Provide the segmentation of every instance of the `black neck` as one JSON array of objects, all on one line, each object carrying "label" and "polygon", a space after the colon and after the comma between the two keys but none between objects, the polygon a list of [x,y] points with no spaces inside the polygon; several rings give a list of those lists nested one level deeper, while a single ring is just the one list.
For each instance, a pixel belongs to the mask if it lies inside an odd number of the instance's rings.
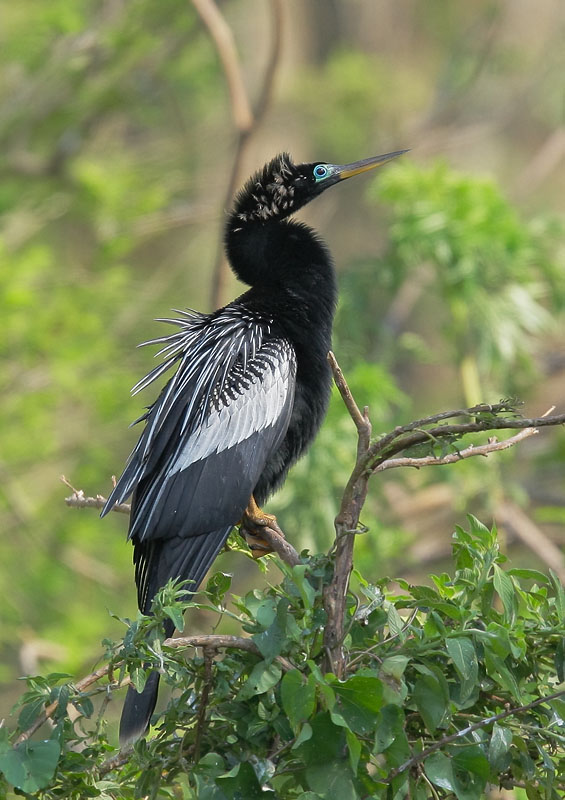
[{"label": "black neck", "polygon": [[232,269],[239,279],[257,291],[251,293],[256,296],[266,291],[271,299],[271,303],[284,304],[286,315],[303,319],[306,314],[309,320],[323,322],[331,328],[336,299],[336,282],[331,256],[321,239],[307,226],[293,220],[271,220],[267,222],[241,221],[233,213],[228,221],[226,233],[226,250]]}]

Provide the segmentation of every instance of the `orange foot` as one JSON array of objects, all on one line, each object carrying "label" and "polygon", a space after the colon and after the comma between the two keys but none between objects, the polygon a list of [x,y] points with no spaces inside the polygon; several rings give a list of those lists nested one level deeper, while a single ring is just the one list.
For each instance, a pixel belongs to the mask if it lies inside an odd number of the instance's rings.
[{"label": "orange foot", "polygon": [[258,558],[269,553],[274,552],[269,543],[262,535],[262,529],[268,528],[275,534],[285,538],[277,523],[275,516],[266,513],[260,509],[252,495],[245,511],[244,511],[240,525],[240,530],[245,538],[254,558]]}]

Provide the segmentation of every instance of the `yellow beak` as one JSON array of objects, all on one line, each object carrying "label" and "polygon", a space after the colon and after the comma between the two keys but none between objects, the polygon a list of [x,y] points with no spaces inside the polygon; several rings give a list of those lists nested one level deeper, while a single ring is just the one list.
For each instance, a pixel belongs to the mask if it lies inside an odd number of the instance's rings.
[{"label": "yellow beak", "polygon": [[346,179],[366,171],[368,171],[380,166],[397,157],[409,151],[407,150],[402,150],[372,157],[337,167],[336,172],[340,180]]}]

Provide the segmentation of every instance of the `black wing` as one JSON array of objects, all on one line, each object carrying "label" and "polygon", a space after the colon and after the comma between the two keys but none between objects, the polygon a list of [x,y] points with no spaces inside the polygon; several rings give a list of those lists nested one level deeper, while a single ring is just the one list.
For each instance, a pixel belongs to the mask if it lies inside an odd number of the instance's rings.
[{"label": "black wing", "polygon": [[285,339],[270,337],[268,322],[251,314],[240,304],[235,303],[213,316],[186,313],[184,319],[167,321],[180,326],[180,332],[149,343],[163,343],[167,359],[133,388],[139,392],[179,360],[179,368],[145,416],[146,427],[103,511],[107,513],[112,506],[134,493],[129,535],[137,544],[147,540],[192,537],[235,524],[245,508],[267,460],[283,439],[290,419],[294,396],[296,360],[293,348]]}]

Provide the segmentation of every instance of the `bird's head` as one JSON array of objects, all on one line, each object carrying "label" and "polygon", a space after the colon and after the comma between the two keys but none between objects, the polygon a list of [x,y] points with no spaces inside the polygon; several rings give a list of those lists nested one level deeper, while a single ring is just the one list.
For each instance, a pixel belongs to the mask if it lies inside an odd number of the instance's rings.
[{"label": "bird's head", "polygon": [[344,165],[337,165],[319,161],[305,164],[295,164],[287,153],[276,156],[248,181],[237,197],[233,213],[235,217],[243,222],[255,221],[264,222],[274,219],[282,219],[293,213],[319,195],[326,189],[345,179],[380,166],[407,151],[402,150],[369,158]]}]

